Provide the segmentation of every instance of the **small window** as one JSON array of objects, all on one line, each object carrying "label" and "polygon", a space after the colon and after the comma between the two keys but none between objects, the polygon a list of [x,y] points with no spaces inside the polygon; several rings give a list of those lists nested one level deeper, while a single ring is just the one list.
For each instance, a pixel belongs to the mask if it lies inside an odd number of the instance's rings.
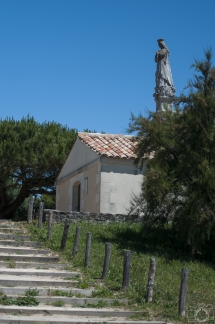
[{"label": "small window", "polygon": [[87,176],[84,180],[84,194],[87,194],[88,192],[88,178]]}]

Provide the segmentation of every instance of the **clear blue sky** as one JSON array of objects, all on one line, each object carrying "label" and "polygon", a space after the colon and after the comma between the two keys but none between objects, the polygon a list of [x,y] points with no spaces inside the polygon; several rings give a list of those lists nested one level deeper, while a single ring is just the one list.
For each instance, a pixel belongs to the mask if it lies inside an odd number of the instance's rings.
[{"label": "clear blue sky", "polygon": [[131,112],[137,115],[140,111],[144,114],[147,109],[155,111],[155,103],[153,97],[155,82],[155,67],[154,56],[157,48],[157,38],[165,38],[166,44],[170,51],[170,60],[175,87],[178,96],[193,73],[190,67],[194,57],[203,58],[203,47],[212,46],[215,55],[215,30],[214,26],[215,0],[165,0],[161,1],[155,0],[0,0],[0,118],[12,117],[18,119],[29,114],[40,122],[53,120],[81,131],[85,128],[93,129],[110,133],[123,133],[128,124]]}]

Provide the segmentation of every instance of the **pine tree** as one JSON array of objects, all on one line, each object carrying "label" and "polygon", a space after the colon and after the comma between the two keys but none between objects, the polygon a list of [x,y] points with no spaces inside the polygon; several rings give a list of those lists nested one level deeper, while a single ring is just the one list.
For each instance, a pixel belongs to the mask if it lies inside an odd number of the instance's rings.
[{"label": "pine tree", "polygon": [[144,221],[155,224],[165,224],[171,219],[173,226],[177,231],[179,239],[189,245],[193,253],[203,251],[208,242],[214,240],[215,226],[215,69],[212,65],[212,53],[210,49],[204,51],[205,56],[203,60],[196,60],[192,66],[195,71],[194,78],[189,83],[186,89],[186,93],[177,98],[175,107],[173,111],[167,109],[160,113],[150,113],[149,118],[137,117],[132,116],[129,127],[129,132],[136,131],[138,140],[136,164],[141,165],[144,157],[154,156],[148,160],[146,171],[142,187],[142,196],[145,202]]},{"label": "pine tree", "polygon": [[31,195],[44,194],[55,195],[55,187],[54,183],[60,169],[76,138],[77,134],[76,129],[70,129],[54,122],[49,122],[39,123],[35,121],[33,117],[22,118],[20,121],[15,121],[12,117],[4,120],[0,120],[0,211],[0,218],[8,218],[22,204],[25,199]]}]

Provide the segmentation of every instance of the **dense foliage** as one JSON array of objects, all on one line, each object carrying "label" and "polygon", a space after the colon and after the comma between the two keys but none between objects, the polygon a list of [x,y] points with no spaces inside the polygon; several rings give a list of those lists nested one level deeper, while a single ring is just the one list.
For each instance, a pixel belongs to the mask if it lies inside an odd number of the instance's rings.
[{"label": "dense foliage", "polygon": [[76,129],[70,129],[54,122],[45,122],[41,124],[35,121],[33,117],[22,118],[20,121],[15,121],[12,117],[4,120],[0,120],[0,210],[0,218],[4,218],[9,217],[22,204],[25,199],[31,195],[44,194],[55,195],[55,189],[54,182],[76,138],[77,134]]},{"label": "dense foliage", "polygon": [[215,241],[215,118],[215,69],[212,65],[212,54],[210,49],[205,51],[205,56],[203,60],[196,60],[192,66],[195,70],[194,78],[189,83],[184,94],[179,97],[173,110],[167,109],[163,112],[157,113],[150,113],[149,118],[132,116],[129,128],[130,132],[136,131],[138,139],[137,156],[136,163],[141,165],[143,156],[148,157],[154,155],[147,163],[145,176],[142,187],[142,198],[141,202],[145,213],[144,219],[149,223],[165,225],[170,219],[177,233],[177,238],[191,249],[193,253],[209,253],[208,245]]}]

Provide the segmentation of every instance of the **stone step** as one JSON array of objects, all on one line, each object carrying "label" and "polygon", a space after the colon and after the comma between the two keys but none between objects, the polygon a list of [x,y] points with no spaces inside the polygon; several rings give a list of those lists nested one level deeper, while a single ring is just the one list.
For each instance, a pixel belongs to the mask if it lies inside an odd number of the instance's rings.
[{"label": "stone step", "polygon": [[[135,312],[125,309],[121,307],[113,308],[118,303],[127,304],[127,299],[122,299],[98,298],[91,298],[93,289],[81,289],[77,288],[79,281],[74,278],[80,276],[80,272],[64,269],[68,266],[57,262],[60,258],[51,255],[51,251],[44,249],[39,249],[43,245],[39,242],[30,242],[30,236],[18,234],[18,229],[11,230],[9,223],[0,223],[5,227],[0,228],[0,293],[12,298],[14,300],[19,296],[25,296],[26,291],[30,289],[37,289],[39,295],[34,297],[41,303],[37,306],[20,306],[12,305],[8,306],[4,305],[0,305],[0,324],[8,323],[27,324],[25,323],[37,324],[46,324],[57,323],[61,324],[72,323],[106,323],[110,320],[112,324],[130,324],[149,324],[141,321],[127,321],[126,318],[137,312]],[[97,304],[102,301],[113,307],[98,308]],[[70,293],[72,297],[62,296],[56,296],[58,290],[60,295],[63,291],[66,293]],[[57,307],[53,304],[62,301],[62,307]],[[164,324],[161,321],[153,324]]]},{"label": "stone step", "polygon": [[0,226],[6,225],[7,226],[17,226],[18,223],[16,222],[14,222],[10,220],[4,219],[0,219]]},{"label": "stone step", "polygon": [[0,240],[0,246],[22,246],[31,247],[35,247],[39,248],[43,246],[42,245],[40,242],[27,241],[23,241],[7,240]]},{"label": "stone step", "polygon": [[[29,289],[25,287],[0,287],[0,292],[7,296],[10,295],[24,296],[26,291]],[[90,297],[92,294],[93,289],[88,289],[70,288],[71,289],[63,287],[59,290],[70,294],[79,294]],[[38,296],[52,296],[58,289],[50,287],[51,288],[36,287],[36,288],[38,292]]]},{"label": "stone step", "polygon": [[62,271],[51,269],[53,270],[45,269],[17,269],[9,268],[1,269],[0,267],[0,277],[1,279],[1,275],[5,275],[22,276],[43,276],[56,277],[67,278],[80,276],[80,272]]},{"label": "stone step", "polygon": [[[90,304],[91,305],[98,304],[99,302],[103,302],[108,305],[115,305],[115,303],[126,304],[128,303],[127,299],[121,299],[101,298],[88,298],[80,297],[72,296],[74,297],[56,296],[37,296],[33,297],[39,302],[40,302],[40,306],[42,306],[42,304],[50,305],[50,307],[54,303],[60,301],[65,305],[67,306],[72,305],[70,306],[79,305],[86,305]],[[7,295],[7,297],[11,297],[13,299],[11,300],[16,300],[18,296],[12,295]]]},{"label": "stone step", "polygon": [[20,229],[21,228],[16,225],[18,224],[13,223],[0,223],[0,228],[16,228]]},{"label": "stone step", "polygon": [[30,240],[31,237],[28,235],[20,235],[12,234],[0,233],[0,240],[3,239],[13,240],[22,241]]},{"label": "stone step", "polygon": [[[56,279],[51,277],[31,276],[15,276],[1,275],[0,278],[0,286],[6,287],[31,287],[35,288],[40,286],[45,287],[64,287],[68,288],[78,284],[78,280],[68,280]],[[1,287],[0,288],[1,291]]]},{"label": "stone step", "polygon": [[135,311],[131,311],[120,308],[100,308],[102,309],[94,308],[85,308],[69,307],[63,306],[65,307],[56,307],[47,305],[39,306],[41,305],[28,307],[29,306],[18,306],[14,305],[8,306],[0,305],[0,313],[5,313],[10,314],[14,313],[34,315],[35,314],[59,315],[78,316],[82,316],[103,317],[101,316],[110,317],[117,317],[117,318],[121,317],[126,318],[124,317],[129,317],[134,314],[135,314],[139,313]]},{"label": "stone step", "polygon": [[89,318],[81,317],[70,317],[62,315],[48,316],[50,315],[39,315],[35,316],[33,315],[29,316],[24,316],[18,313],[16,314],[18,315],[13,315],[1,314],[0,317],[0,323],[3,324],[47,324],[93,324],[97,323],[114,324],[167,324],[166,322],[158,321],[142,321],[128,320],[121,318],[118,320],[114,317],[110,317],[107,319],[103,318],[105,317],[98,318],[100,317],[93,317]]},{"label": "stone step", "polygon": [[0,227],[0,233],[11,233],[16,234],[23,233],[23,231],[19,229],[14,227],[15,228],[6,228]]},{"label": "stone step", "polygon": [[40,249],[34,249],[30,247],[11,247],[3,246],[5,247],[0,246],[0,256],[2,253],[15,254],[33,254],[50,254],[51,252],[50,250]]},{"label": "stone step", "polygon": [[34,255],[24,254],[26,255],[12,254],[11,254],[4,253],[0,254],[0,260],[4,261],[8,261],[12,260],[17,261],[23,261],[28,262],[26,261],[35,262],[58,262],[59,260],[59,258],[54,256],[50,256]]},{"label": "stone step", "polygon": [[66,269],[68,266],[66,264],[56,263],[52,263],[50,262],[46,263],[32,262],[14,261],[14,263],[11,259],[10,261],[0,261],[0,267],[3,268],[22,268],[24,269],[28,268],[43,269],[48,269],[52,268],[61,269]]}]

